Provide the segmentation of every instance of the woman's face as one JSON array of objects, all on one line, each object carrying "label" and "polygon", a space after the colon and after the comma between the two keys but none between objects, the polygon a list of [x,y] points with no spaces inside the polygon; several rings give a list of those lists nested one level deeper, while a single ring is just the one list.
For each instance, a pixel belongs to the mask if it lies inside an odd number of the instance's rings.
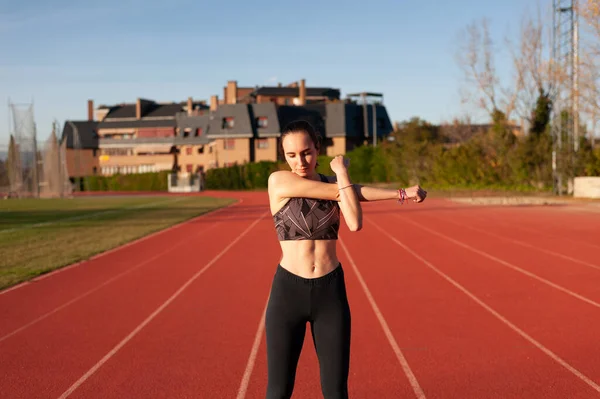
[{"label": "woman's face", "polygon": [[304,132],[299,132],[297,133],[291,133],[284,136],[282,143],[285,158],[292,172],[302,177],[312,177],[315,171],[316,167],[318,152],[310,136]]}]

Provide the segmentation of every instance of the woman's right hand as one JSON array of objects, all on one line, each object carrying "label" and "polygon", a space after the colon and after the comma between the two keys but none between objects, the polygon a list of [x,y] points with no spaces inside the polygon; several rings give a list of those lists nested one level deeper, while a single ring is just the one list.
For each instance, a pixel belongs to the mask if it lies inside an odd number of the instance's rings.
[{"label": "woman's right hand", "polygon": [[406,194],[409,200],[410,199],[411,199],[415,202],[419,203],[424,201],[427,195],[427,191],[423,190],[419,185],[416,185],[405,189]]},{"label": "woman's right hand", "polygon": [[330,163],[331,170],[337,175],[341,173],[347,173],[347,169],[349,165],[349,159],[345,158],[341,155],[337,155],[339,156],[334,157]]}]

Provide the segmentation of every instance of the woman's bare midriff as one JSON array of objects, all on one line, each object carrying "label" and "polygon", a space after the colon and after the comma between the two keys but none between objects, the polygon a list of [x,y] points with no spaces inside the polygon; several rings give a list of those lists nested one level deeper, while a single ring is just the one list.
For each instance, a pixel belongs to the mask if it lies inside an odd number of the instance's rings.
[{"label": "woman's bare midriff", "polygon": [[280,264],[281,266],[292,273],[304,278],[317,278],[325,275],[336,269],[339,265],[339,261],[336,254],[336,240],[296,240],[292,241],[280,241],[283,254]]}]

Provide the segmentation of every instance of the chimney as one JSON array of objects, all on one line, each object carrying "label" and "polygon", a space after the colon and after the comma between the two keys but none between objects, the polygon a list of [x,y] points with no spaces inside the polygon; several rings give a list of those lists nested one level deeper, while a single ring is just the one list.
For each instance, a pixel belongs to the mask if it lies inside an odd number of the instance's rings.
[{"label": "chimney", "polygon": [[305,105],[306,103],[306,92],[305,79],[301,79],[303,80],[300,80],[299,91],[299,104],[301,105]]},{"label": "chimney", "polygon": [[237,102],[237,81],[228,81],[227,86],[227,92],[226,103],[229,104],[236,104]]},{"label": "chimney", "polygon": [[136,103],[136,119],[141,119],[142,110],[141,103],[141,99],[139,98],[137,98]]},{"label": "chimney", "polygon": [[88,121],[93,121],[94,119],[94,101],[90,99],[89,101],[88,99]]},{"label": "chimney", "polygon": [[188,116],[192,115],[193,111],[193,104],[192,97],[188,97],[187,102],[187,112]]},{"label": "chimney", "polygon": [[277,87],[282,87],[282,83],[280,81],[277,85]]},{"label": "chimney", "polygon": [[218,107],[218,96],[214,95],[210,97],[210,111],[216,111]]}]

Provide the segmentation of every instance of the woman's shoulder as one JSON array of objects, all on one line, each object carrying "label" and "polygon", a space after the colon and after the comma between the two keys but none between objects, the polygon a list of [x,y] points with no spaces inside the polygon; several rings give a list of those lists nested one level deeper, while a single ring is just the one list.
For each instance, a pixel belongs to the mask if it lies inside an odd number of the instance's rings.
[{"label": "woman's shoulder", "polygon": [[286,182],[287,181],[294,178],[295,175],[292,172],[283,170],[279,170],[271,173],[268,178],[268,185],[271,186]]}]

